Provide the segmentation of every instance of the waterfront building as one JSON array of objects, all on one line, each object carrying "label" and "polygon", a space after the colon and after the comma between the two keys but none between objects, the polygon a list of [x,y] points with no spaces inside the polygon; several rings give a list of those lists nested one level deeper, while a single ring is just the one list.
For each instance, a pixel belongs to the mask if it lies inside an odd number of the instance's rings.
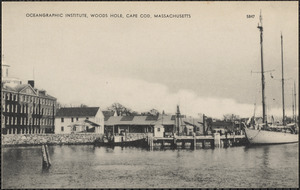
[{"label": "waterfront building", "polygon": [[9,65],[4,63],[2,66],[1,98],[1,120],[2,134],[27,134],[46,133],[50,133],[54,131],[54,119],[56,102],[56,98],[51,96],[47,94],[45,90],[40,90],[34,87],[34,80],[28,81],[28,84],[22,84],[21,80],[9,76]]},{"label": "waterfront building", "polygon": [[79,133],[88,132],[92,133],[103,134],[104,132],[104,116],[100,108],[101,107],[66,107],[58,109],[57,113],[55,117],[55,133],[58,134],[64,134]]},{"label": "waterfront building", "polygon": [[[152,115],[144,116],[138,115],[140,116],[116,116],[106,117],[104,125],[105,125],[105,133],[110,134],[122,134],[126,132],[129,133],[154,133],[160,136],[163,134],[164,137],[172,136],[176,129],[176,115],[163,115],[161,114],[156,116]],[[199,135],[204,134],[204,130],[203,123],[202,119],[188,118],[180,118],[180,126],[183,132],[179,135],[190,135],[194,132]],[[190,132],[190,128],[193,130]]]},{"label": "waterfront building", "polygon": [[153,136],[156,137],[164,137],[164,126],[160,124],[158,124],[154,126],[154,132]]}]

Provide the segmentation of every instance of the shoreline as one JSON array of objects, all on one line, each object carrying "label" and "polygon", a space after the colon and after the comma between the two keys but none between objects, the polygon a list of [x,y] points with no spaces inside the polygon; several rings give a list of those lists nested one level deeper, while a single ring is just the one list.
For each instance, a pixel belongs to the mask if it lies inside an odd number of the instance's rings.
[{"label": "shoreline", "polygon": [[96,140],[100,142],[103,140],[103,135],[101,134],[87,133],[77,133],[75,134],[17,134],[1,135],[1,147],[16,147],[35,146],[39,146],[44,144],[51,145],[76,145],[93,144]]},{"label": "shoreline", "polygon": [[88,142],[84,143],[49,143],[33,144],[9,144],[1,145],[1,148],[12,147],[25,147],[36,146],[40,146],[44,144],[47,144],[49,146],[56,146],[71,145],[93,145],[96,143],[92,142]]}]

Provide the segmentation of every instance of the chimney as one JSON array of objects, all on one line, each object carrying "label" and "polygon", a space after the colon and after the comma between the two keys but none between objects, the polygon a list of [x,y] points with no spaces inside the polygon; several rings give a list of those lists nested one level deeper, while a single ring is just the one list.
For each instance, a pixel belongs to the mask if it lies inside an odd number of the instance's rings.
[{"label": "chimney", "polygon": [[34,88],[34,80],[28,80],[28,84],[31,85],[32,88]]}]

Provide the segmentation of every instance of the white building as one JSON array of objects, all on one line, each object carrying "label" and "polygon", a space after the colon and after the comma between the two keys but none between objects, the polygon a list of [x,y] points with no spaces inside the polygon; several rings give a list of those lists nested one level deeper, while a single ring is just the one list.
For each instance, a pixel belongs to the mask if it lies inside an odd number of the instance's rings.
[{"label": "white building", "polygon": [[89,132],[92,133],[103,134],[104,132],[104,116],[100,108],[101,107],[70,107],[66,108],[60,108],[57,112],[56,116],[55,117],[55,134],[60,134],[81,133],[85,133]]}]

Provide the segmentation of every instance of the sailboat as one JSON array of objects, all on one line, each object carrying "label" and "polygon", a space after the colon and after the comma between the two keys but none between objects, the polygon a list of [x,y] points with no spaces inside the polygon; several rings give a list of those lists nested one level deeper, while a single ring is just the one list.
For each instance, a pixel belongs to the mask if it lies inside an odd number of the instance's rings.
[{"label": "sailboat", "polygon": [[281,43],[282,65],[282,82],[283,116],[283,126],[269,126],[266,118],[265,107],[266,107],[265,102],[265,96],[264,94],[265,84],[263,58],[263,33],[262,18],[260,14],[260,25],[259,23],[258,28],[260,31],[260,35],[261,57],[261,70],[262,92],[262,100],[263,120],[262,124],[258,124],[253,126],[248,127],[244,122],[244,129],[246,137],[250,143],[251,144],[277,144],[290,143],[294,143],[298,142],[298,135],[293,128],[288,127],[285,123],[284,100],[284,89],[283,66],[283,59],[282,38],[282,34],[281,37]]}]

